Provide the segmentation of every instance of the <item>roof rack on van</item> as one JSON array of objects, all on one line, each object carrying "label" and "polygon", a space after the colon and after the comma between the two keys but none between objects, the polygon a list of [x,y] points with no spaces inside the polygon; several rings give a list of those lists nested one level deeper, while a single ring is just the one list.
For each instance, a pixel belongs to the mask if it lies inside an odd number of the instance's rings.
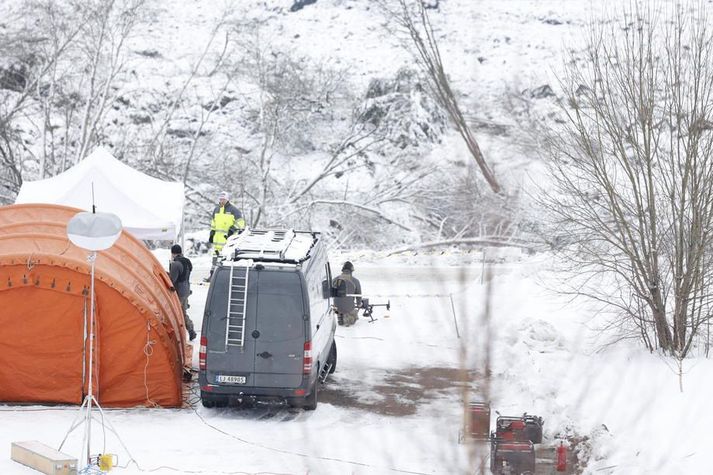
[{"label": "roof rack on van", "polygon": [[247,259],[252,259],[256,261],[271,261],[299,263],[308,258],[310,251],[317,239],[315,233],[305,231],[283,230],[265,230],[247,229],[239,235],[229,240],[226,247],[232,260]]}]

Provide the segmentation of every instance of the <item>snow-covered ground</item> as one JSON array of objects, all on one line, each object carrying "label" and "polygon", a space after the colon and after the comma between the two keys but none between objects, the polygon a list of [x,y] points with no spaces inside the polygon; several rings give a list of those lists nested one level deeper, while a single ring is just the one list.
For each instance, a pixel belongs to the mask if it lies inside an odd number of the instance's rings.
[{"label": "snow-covered ground", "polygon": [[[665,359],[644,352],[633,342],[604,349],[592,310],[581,304],[572,304],[547,291],[549,259],[544,255],[509,257],[508,262],[492,264],[491,318],[483,319],[486,283],[482,265],[469,255],[397,256],[356,253],[331,259],[335,267],[345,258],[355,259],[356,273],[373,302],[391,301],[391,310],[375,309],[376,322],[359,321],[354,327],[338,328],[339,361],[337,371],[323,388],[318,409],[312,413],[269,404],[251,408],[205,409],[193,396],[187,409],[128,409],[105,411],[127,451],[113,433],[106,432],[106,452],[117,453],[122,466],[132,458],[137,462],[113,472],[173,474],[275,473],[279,474],[472,473],[475,462],[467,444],[458,442],[463,422],[463,396],[479,400],[487,382],[483,377],[484,342],[490,336],[492,376],[489,380],[492,408],[505,415],[536,414],[545,417],[545,445],[555,444],[560,436],[585,440],[578,450],[592,450],[587,473],[650,474],[709,474],[710,428],[713,418],[707,409],[711,388],[712,361],[700,359],[685,363],[684,392],[679,392],[677,376]],[[0,447],[8,448],[12,441],[36,440],[57,447],[78,411],[76,407],[0,406]],[[200,326],[207,286],[195,285],[190,308],[194,322]],[[0,458],[1,474],[36,473],[10,460],[8,450]],[[63,451],[79,455],[82,434],[80,428],[72,433]],[[93,450],[103,452],[104,442],[99,423],[94,424]],[[196,258],[195,282],[208,273],[208,259]],[[468,385],[459,384],[463,368],[468,369]],[[165,251],[156,253],[165,261]]]}]

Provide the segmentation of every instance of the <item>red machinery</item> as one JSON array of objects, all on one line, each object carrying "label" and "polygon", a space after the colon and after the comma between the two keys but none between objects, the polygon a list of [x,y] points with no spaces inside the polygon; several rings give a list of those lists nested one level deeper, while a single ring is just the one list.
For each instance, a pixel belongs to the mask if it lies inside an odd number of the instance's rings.
[{"label": "red machinery", "polygon": [[474,402],[469,404],[468,409],[468,434],[471,438],[479,440],[486,440],[489,438],[490,418],[490,406],[488,403],[480,402]]},{"label": "red machinery", "polygon": [[538,416],[528,415],[526,412],[522,417],[502,416],[497,417],[496,425],[495,438],[506,440],[514,440],[523,441],[528,440],[535,444],[542,442],[542,433],[543,419]]},{"label": "red machinery", "polygon": [[556,464],[556,470],[559,472],[565,472],[567,469],[567,447],[563,445],[563,442],[560,443],[556,450],[557,457]]},{"label": "red machinery", "polygon": [[491,439],[491,470],[494,475],[515,475],[534,474],[535,470],[535,452],[534,445],[529,441],[509,441],[505,440]]},{"label": "red machinery", "polygon": [[541,443],[543,419],[541,417],[525,414],[521,417],[499,416],[496,421],[496,430],[491,433],[491,470],[494,475],[513,475],[534,474],[535,468],[535,453],[534,444]]}]

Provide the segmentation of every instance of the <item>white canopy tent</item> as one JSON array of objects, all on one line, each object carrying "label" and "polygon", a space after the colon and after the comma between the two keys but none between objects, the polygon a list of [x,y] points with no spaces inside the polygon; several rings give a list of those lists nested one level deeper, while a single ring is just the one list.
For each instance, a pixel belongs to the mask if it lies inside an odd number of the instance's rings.
[{"label": "white canopy tent", "polygon": [[167,182],[151,177],[136,170],[114,158],[107,149],[99,147],[78,164],[62,173],[51,178],[30,182],[24,182],[16,199],[16,203],[44,203],[66,205],[92,212],[92,184],[96,211],[116,214],[123,224],[124,229],[140,240],[176,240],[181,229],[184,203],[184,185],[179,182]]}]

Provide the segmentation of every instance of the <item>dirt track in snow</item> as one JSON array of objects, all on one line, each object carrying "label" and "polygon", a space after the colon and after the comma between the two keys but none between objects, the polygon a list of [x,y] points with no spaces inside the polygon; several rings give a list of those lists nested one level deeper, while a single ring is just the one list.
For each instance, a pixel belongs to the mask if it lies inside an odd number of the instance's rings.
[{"label": "dirt track in snow", "polygon": [[[406,416],[415,414],[421,405],[427,404],[432,400],[437,398],[459,396],[465,388],[472,387],[475,376],[474,372],[450,368],[428,367],[419,367],[396,371],[387,371],[382,382],[374,385],[365,387],[362,391],[355,391],[337,382],[329,380],[322,386],[319,401],[341,407],[359,409],[368,412],[390,416]],[[376,394],[377,398],[363,399],[359,395],[367,392],[371,395]]]}]

